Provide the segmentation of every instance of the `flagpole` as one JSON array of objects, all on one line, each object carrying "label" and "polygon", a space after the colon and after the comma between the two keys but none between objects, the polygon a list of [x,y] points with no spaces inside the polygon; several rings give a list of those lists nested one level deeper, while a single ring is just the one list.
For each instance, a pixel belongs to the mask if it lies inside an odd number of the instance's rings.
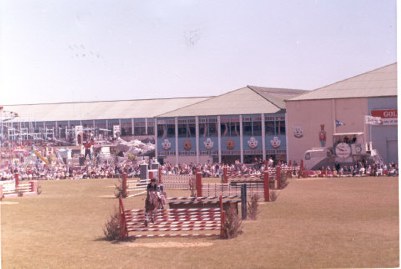
[{"label": "flagpole", "polygon": [[369,148],[371,152],[372,148],[372,139],[371,136],[372,138],[371,132],[372,134],[372,125],[369,125]]},{"label": "flagpole", "polygon": [[364,116],[364,132],[365,142],[364,140],[365,144],[365,152],[367,149],[367,139],[366,136],[367,138],[366,131],[366,124],[367,126],[366,120],[366,116]]}]

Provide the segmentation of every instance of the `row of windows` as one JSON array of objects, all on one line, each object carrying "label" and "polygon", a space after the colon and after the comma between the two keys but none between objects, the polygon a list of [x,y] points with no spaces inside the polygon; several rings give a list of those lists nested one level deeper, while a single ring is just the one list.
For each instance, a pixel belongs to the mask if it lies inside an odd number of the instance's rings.
[{"label": "row of windows", "polygon": [[27,128],[30,133],[37,133],[41,132],[46,128],[50,129],[54,129],[56,136],[60,138],[66,138],[75,126],[83,125],[84,131],[90,129],[94,129],[93,132],[98,133],[104,131],[112,132],[115,125],[120,125],[121,129],[121,136],[130,135],[154,135],[154,121],[150,119],[147,123],[144,121],[134,121],[134,128],[132,128],[132,119],[121,119],[121,126],[119,119],[112,119],[110,120],[100,120],[80,121],[36,122],[15,122],[7,126],[10,128],[14,128],[18,130],[23,128]]},{"label": "row of windows", "polygon": [[[114,125],[120,125],[122,136],[131,135],[154,135],[154,119],[127,119],[111,119],[109,120],[96,120],[45,122],[16,122],[9,126],[17,129],[24,128],[28,128],[29,132],[39,132],[43,128],[54,128],[56,136],[62,138],[67,137],[70,131],[75,126],[82,125],[84,129],[95,129],[98,131],[104,131],[108,130],[112,132]],[[199,117],[199,135],[205,137],[217,137],[219,127],[221,136],[239,136],[240,132],[240,127],[239,116],[221,116],[221,123],[218,127],[217,117]],[[262,132],[262,127],[260,115],[243,116],[242,130],[244,135],[251,136],[261,136]],[[264,130],[266,135],[282,135],[286,133],[285,126],[284,116],[270,116],[265,118],[265,126]],[[178,126],[177,137],[195,137],[196,133],[196,126],[194,118],[178,119]],[[175,125],[173,119],[158,120],[158,137],[175,137]]]},{"label": "row of windows", "polygon": [[[285,121],[279,120],[281,121],[265,121],[265,135],[285,135],[286,131],[285,125]],[[252,136],[262,136],[262,126],[261,122],[243,122],[243,135]],[[240,124],[232,122],[228,122],[222,123],[220,125],[221,136],[239,136],[240,132]],[[213,137],[218,135],[217,129],[218,127],[217,123],[201,123],[199,126],[199,135],[206,137]],[[196,133],[196,128],[195,124],[178,124],[178,128],[177,137],[195,137]],[[158,137],[164,138],[167,137],[175,137],[175,124],[158,124]]]}]

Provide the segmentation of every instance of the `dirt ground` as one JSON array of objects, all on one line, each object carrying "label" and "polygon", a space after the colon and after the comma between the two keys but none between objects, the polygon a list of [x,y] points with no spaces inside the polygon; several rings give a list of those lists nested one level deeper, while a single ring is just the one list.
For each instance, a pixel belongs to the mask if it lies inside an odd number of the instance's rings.
[{"label": "dirt ground", "polygon": [[[292,179],[284,190],[278,191],[278,199],[274,202],[260,203],[258,219],[254,221],[247,220],[242,223],[243,232],[239,237],[228,240],[213,238],[155,238],[131,240],[127,242],[113,243],[104,240],[103,228],[106,221],[118,206],[118,200],[113,197],[115,180],[111,179],[71,181],[41,181],[42,192],[39,196],[7,198],[1,202],[1,240],[2,268],[367,268],[399,267],[399,189],[398,178],[376,178],[310,179]],[[126,208],[143,208],[144,196],[125,199]],[[189,196],[189,191],[169,191],[168,196]]]}]

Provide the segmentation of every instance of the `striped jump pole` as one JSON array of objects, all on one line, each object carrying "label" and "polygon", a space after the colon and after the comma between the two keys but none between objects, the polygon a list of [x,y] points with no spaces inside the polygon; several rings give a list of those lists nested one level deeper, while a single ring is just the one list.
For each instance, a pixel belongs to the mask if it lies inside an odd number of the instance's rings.
[{"label": "striped jump pole", "polygon": [[269,184],[269,174],[267,170],[265,170],[264,173],[264,198],[265,202],[269,202],[270,201]]}]

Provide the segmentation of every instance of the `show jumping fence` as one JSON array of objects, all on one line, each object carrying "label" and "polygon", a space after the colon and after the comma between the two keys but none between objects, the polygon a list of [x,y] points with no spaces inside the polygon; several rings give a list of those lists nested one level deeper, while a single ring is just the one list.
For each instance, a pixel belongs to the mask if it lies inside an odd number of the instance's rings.
[{"label": "show jumping fence", "polygon": [[26,182],[20,182],[19,178],[19,174],[15,174],[14,176],[14,180],[0,181],[0,200],[6,197],[15,197],[27,195],[34,195],[38,194],[38,182],[37,180],[33,180]]},{"label": "show jumping fence", "polygon": [[[233,173],[229,173],[227,167],[223,167],[223,172],[222,183],[209,183],[203,184],[202,179],[202,175],[199,171],[194,175],[162,175],[160,169],[157,174],[159,184],[162,185],[165,191],[173,189],[186,190],[191,191],[191,196],[195,197],[200,197],[204,196],[211,197],[241,195],[241,186],[247,184],[246,191],[247,196],[250,197],[255,194],[264,197],[264,201],[270,201],[270,190],[274,189],[278,190],[285,187],[287,178],[298,174],[299,167],[285,167],[277,166],[274,168],[268,168],[260,175],[241,175]],[[136,179],[131,179],[128,181],[126,173],[122,175],[122,190],[124,194],[123,197],[130,197],[140,195],[146,193],[146,185],[149,181],[143,181]]]},{"label": "show jumping fence", "polygon": [[124,207],[123,201],[120,196],[119,201],[120,223],[120,239],[126,239],[130,234],[136,238],[169,237],[186,237],[190,236],[194,237],[211,236],[222,236],[223,233],[222,228],[225,221],[225,213],[223,209],[223,201],[220,197],[220,207],[212,208],[186,208],[164,209],[158,209],[155,214],[153,223],[149,223],[145,226],[145,211],[142,209],[136,209],[126,210]]}]

